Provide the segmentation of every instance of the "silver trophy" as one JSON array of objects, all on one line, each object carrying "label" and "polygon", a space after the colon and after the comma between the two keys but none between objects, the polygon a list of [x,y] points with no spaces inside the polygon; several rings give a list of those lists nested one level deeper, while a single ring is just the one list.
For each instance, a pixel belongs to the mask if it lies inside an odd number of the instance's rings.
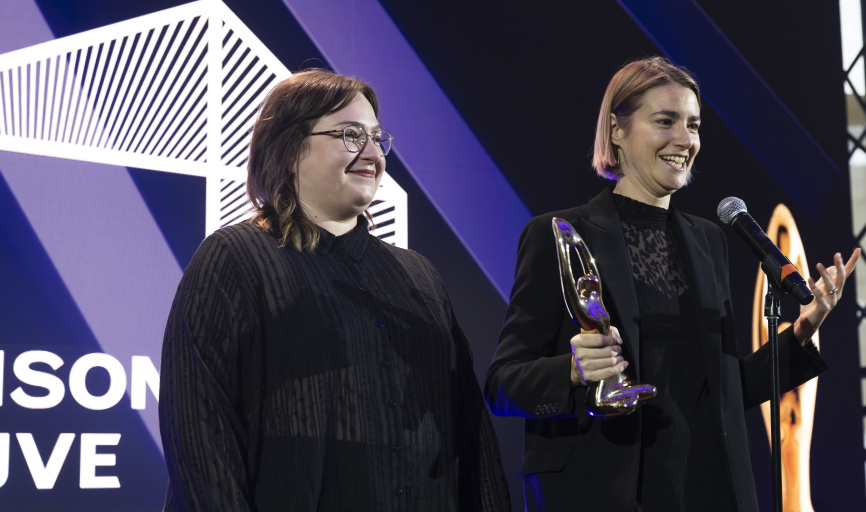
[{"label": "silver trophy", "polygon": [[[610,317],[603,304],[601,279],[595,262],[585,242],[567,221],[553,216],[552,225],[556,240],[562,290],[567,310],[576,324],[588,331],[596,330],[603,335],[610,336]],[[656,396],[657,390],[653,385],[632,383],[624,373],[619,373],[601,381],[588,383],[586,402],[587,411],[593,416],[612,417],[631,413],[644,401]],[[575,280],[572,268],[570,247],[574,249],[582,269],[583,276]]]}]

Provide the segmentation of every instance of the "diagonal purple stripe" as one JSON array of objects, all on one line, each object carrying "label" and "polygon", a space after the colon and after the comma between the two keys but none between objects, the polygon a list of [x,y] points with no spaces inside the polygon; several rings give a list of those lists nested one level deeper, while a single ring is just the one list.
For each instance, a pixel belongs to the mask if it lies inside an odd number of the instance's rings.
[{"label": "diagonal purple stripe", "polygon": [[617,0],[623,8],[670,59],[679,64],[685,64],[700,77],[703,97],[800,206],[814,221],[819,221],[823,211],[834,211],[828,207],[836,191],[847,188],[847,178],[825,151],[701,7],[693,0],[667,0],[663,2],[648,2],[640,0]]},{"label": "diagonal purple stripe", "polygon": [[383,8],[376,0],[325,0],[316,2],[282,0],[336,71],[364,79],[375,88],[382,104],[382,124],[395,134],[395,152],[421,188],[502,296],[507,299],[511,286],[516,258],[515,246],[521,229],[530,218],[531,214]]},{"label": "diagonal purple stripe", "polygon": [[[0,151],[0,165],[5,179],[68,290],[103,351],[117,358],[125,367],[129,378],[132,355],[148,356],[158,369],[165,321],[182,271],[164,239],[126,168]],[[146,409],[140,412],[141,420],[150,432],[156,447],[161,448],[156,399],[148,393]]]}]

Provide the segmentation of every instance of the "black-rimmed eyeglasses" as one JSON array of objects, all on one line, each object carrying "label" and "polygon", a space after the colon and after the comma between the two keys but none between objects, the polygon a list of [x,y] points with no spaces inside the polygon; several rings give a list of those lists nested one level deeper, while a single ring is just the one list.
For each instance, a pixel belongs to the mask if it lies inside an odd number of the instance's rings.
[{"label": "black-rimmed eyeglasses", "polygon": [[312,133],[309,135],[332,135],[341,131],[344,144],[347,150],[353,153],[361,152],[364,148],[370,136],[375,144],[382,152],[386,156],[391,150],[393,138],[392,134],[386,130],[376,130],[372,134],[368,134],[362,126],[356,125],[351,125],[344,128]]}]

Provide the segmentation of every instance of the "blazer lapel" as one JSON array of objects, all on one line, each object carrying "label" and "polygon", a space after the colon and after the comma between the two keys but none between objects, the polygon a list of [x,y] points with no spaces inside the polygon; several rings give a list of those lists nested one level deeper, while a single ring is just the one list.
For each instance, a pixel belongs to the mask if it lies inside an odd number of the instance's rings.
[{"label": "blazer lapel", "polygon": [[713,408],[717,416],[721,414],[720,405],[720,376],[721,334],[719,324],[720,314],[715,269],[705,231],[699,225],[690,222],[674,208],[673,221],[674,231],[683,259],[688,281],[694,296],[694,315],[697,321],[698,333],[698,340],[701,344],[703,359],[710,395],[716,399],[716,404]]},{"label": "blazer lapel", "polygon": [[608,312],[611,316],[623,339],[626,359],[631,363],[626,373],[640,381],[640,347],[639,310],[630,263],[618,215],[612,197],[611,189],[607,189],[588,203],[588,217],[579,219],[576,229],[586,242],[597,264],[602,285],[602,300]]}]

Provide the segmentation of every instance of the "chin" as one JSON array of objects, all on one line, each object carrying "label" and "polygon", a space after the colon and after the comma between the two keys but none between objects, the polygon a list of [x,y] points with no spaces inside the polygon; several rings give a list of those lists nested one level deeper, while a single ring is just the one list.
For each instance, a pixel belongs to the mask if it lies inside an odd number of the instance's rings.
[{"label": "chin", "polygon": [[363,192],[357,192],[346,196],[340,203],[347,209],[359,210],[364,211],[372,201],[374,195]]},{"label": "chin", "polygon": [[374,198],[374,194],[365,195],[359,198],[355,203],[356,206],[361,208],[362,211],[367,209],[372,202]]},{"label": "chin", "polygon": [[692,178],[692,174],[691,169],[680,171],[670,176],[670,180],[669,184],[671,189],[677,190],[686,186],[689,184]]},{"label": "chin", "polygon": [[356,213],[355,214],[356,216],[364,213],[369,207],[372,202],[372,198],[367,199],[361,199],[355,202],[353,206]]},{"label": "chin", "polygon": [[676,188],[679,189],[683,188],[689,185],[693,178],[693,174],[690,170],[686,170],[683,175],[677,177],[676,182]]}]

